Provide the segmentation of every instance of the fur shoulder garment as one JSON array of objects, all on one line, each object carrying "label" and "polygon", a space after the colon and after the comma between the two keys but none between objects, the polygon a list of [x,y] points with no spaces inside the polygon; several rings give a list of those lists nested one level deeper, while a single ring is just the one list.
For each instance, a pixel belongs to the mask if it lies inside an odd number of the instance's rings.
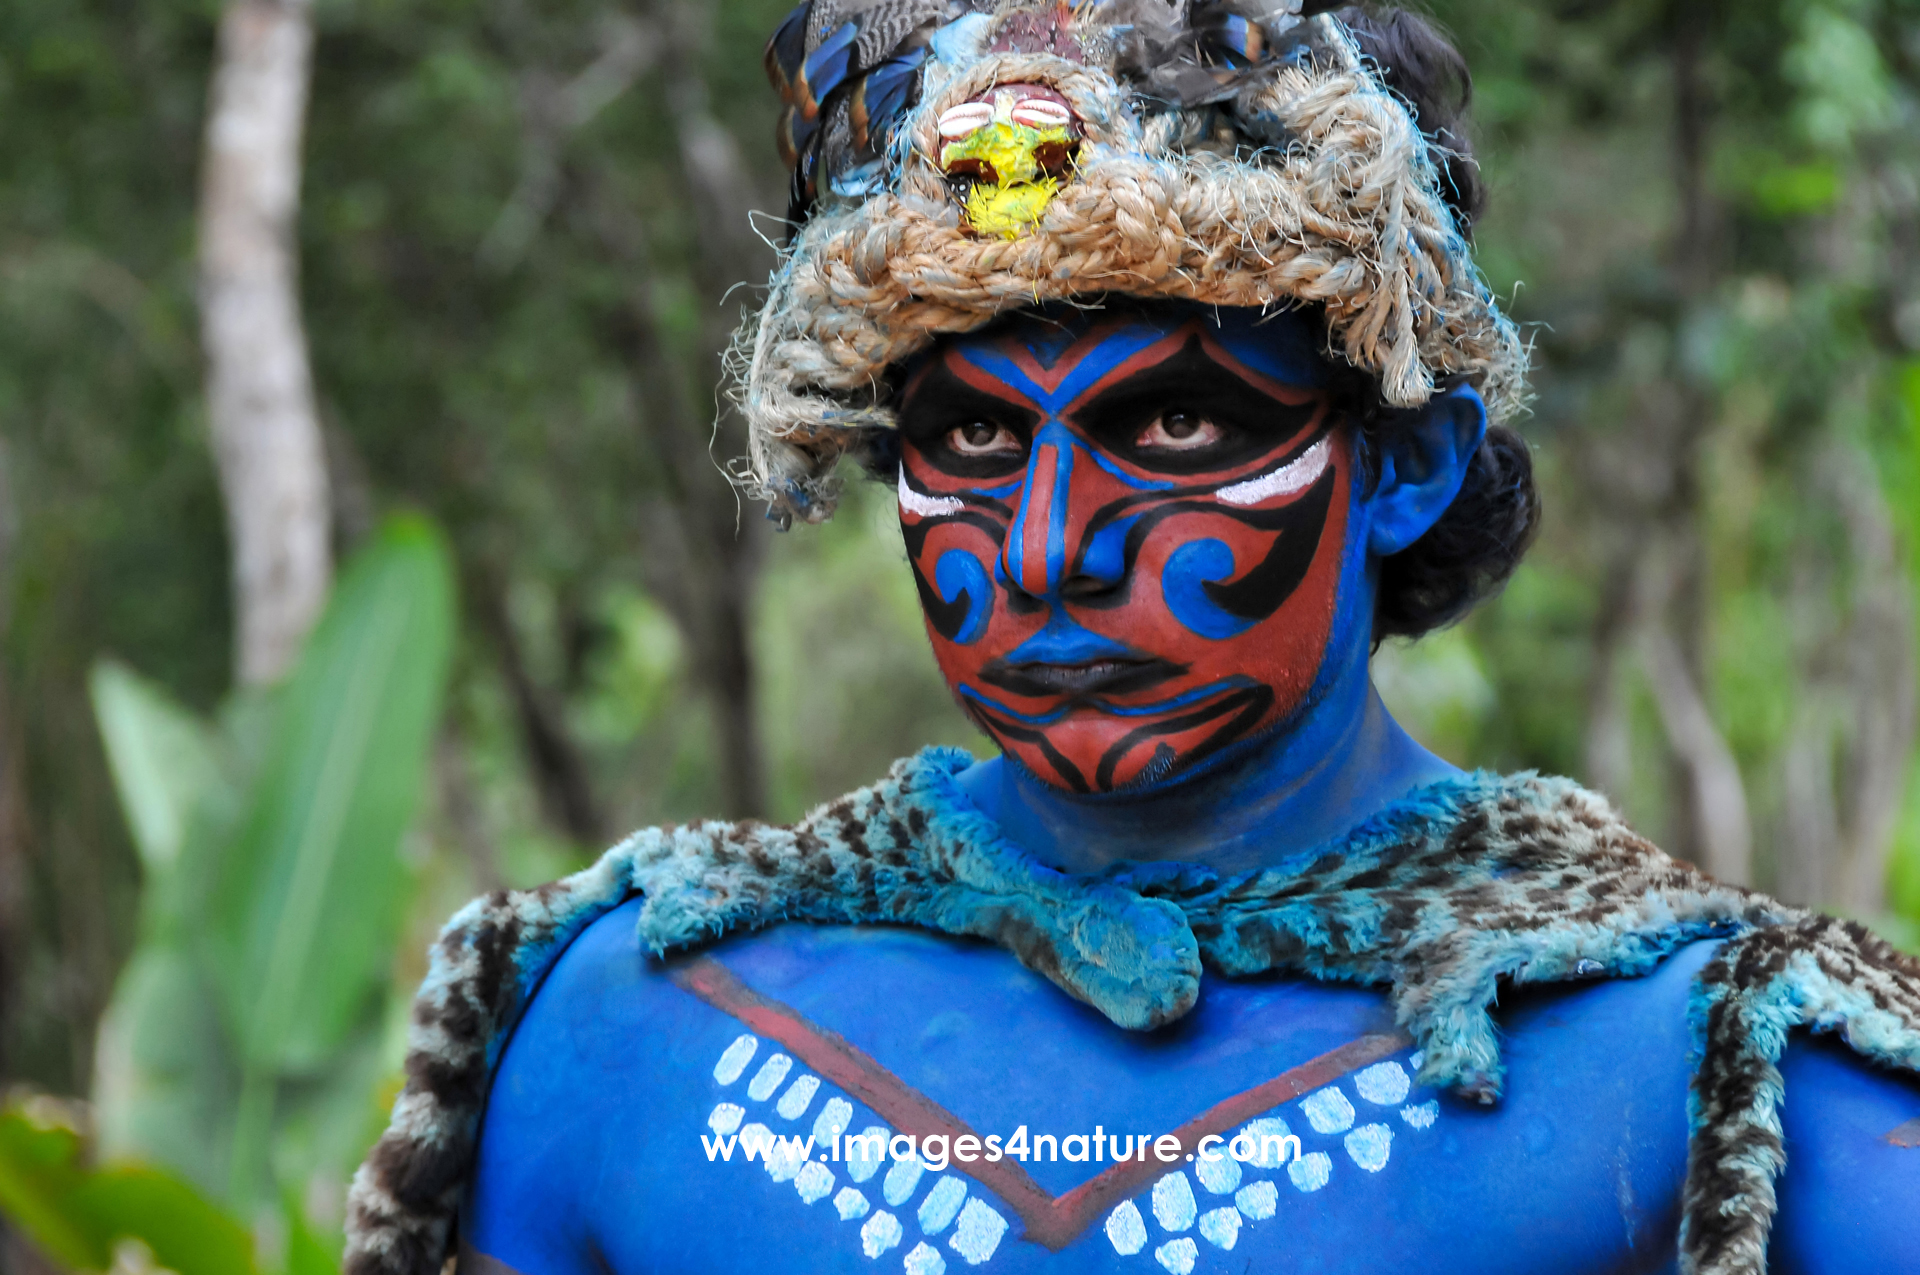
[{"label": "fur shoulder garment", "polygon": [[580,930],[627,898],[644,893],[641,935],[660,954],[780,920],[904,924],[999,942],[1026,965],[1127,1028],[1148,1029],[1178,1018],[1195,1005],[1204,966],[1229,976],[1276,970],[1390,988],[1398,1019],[1426,1054],[1419,1081],[1492,1104],[1503,1084],[1498,1035],[1489,1011],[1500,985],[1643,975],[1682,944],[1710,936],[1728,940],[1698,975],[1691,1010],[1699,1060],[1689,1099],[1692,1128],[1680,1244],[1684,1269],[1698,1275],[1761,1275],[1775,1203],[1774,1180],[1783,1163],[1778,1060],[1794,1027],[1837,1032],[1860,1054],[1882,1064],[1920,1071],[1920,966],[1856,924],[1818,916],[1712,880],[1636,836],[1601,797],[1562,779],[1468,774],[1416,792],[1336,842],[1257,872],[1227,878],[1191,865],[1134,865],[1093,877],[1071,877],[1037,864],[968,803],[954,777],[972,761],[959,750],[933,749],[897,763],[888,779],[821,808],[791,827],[711,822],[640,832],[573,877],[528,892],[496,893],[467,906],[442,932],[413,1012],[406,1083],[386,1132],[355,1178],[349,1207],[348,1275],[436,1275],[446,1256],[492,1073],[507,1037],[545,971]]}]

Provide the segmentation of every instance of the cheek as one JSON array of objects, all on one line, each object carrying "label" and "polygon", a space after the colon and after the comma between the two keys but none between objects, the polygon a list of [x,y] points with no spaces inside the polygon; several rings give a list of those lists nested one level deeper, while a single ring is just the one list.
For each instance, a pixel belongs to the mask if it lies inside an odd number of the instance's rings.
[{"label": "cheek", "polygon": [[1230,665],[1275,689],[1274,717],[1288,713],[1308,694],[1324,662],[1336,625],[1346,553],[1351,501],[1349,472],[1343,463],[1333,474],[1316,543],[1285,568],[1292,585],[1270,613],[1228,639],[1215,643],[1207,663],[1221,667]]},{"label": "cheek", "polygon": [[1275,688],[1277,713],[1286,711],[1310,688],[1333,630],[1340,589],[1350,508],[1349,471],[1340,463],[1298,501],[1259,526],[1222,513],[1187,516],[1143,547],[1126,622],[1168,654],[1176,653],[1201,677],[1244,676]]},{"label": "cheek", "polygon": [[975,669],[1008,645],[1009,623],[1037,630],[1038,620],[1022,625],[1009,612],[1007,595],[995,582],[995,568],[1002,532],[990,515],[970,513],[954,517],[902,522],[902,532],[930,640],[939,664],[952,681]]}]

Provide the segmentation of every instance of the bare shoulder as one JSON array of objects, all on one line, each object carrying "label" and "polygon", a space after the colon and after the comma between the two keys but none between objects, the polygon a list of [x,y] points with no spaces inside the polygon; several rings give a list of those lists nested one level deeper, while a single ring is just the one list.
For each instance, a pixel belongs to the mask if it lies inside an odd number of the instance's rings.
[{"label": "bare shoulder", "polygon": [[1779,1209],[1770,1247],[1770,1269],[1780,1275],[1850,1275],[1854,1273],[1920,1270],[1920,1077],[1880,1068],[1862,1059],[1835,1037],[1796,1034],[1783,1058],[1784,1100],[1781,1112],[1788,1164],[1778,1183]]}]

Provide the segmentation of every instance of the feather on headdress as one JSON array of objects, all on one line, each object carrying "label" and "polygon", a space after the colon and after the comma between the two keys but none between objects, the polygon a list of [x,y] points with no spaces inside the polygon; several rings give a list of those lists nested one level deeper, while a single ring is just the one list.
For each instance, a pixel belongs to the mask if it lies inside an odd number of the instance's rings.
[{"label": "feather on headdress", "polygon": [[766,48],[766,70],[784,102],[777,135],[792,172],[789,242],[763,308],[740,330],[729,366],[751,436],[744,485],[770,502],[775,519],[819,521],[832,512],[834,463],[893,426],[885,372],[943,335],[971,331],[1010,311],[1047,302],[1121,294],[1270,309],[1322,305],[1333,354],[1377,379],[1387,403],[1417,407],[1448,377],[1476,383],[1496,420],[1511,413],[1524,393],[1525,349],[1475,269],[1466,238],[1443,197],[1434,158],[1407,103],[1386,89],[1326,0],[883,0],[809,0],[787,18]]}]

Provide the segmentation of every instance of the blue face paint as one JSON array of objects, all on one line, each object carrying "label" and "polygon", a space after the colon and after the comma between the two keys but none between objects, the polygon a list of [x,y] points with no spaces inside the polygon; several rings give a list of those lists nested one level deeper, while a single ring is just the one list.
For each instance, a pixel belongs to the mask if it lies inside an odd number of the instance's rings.
[{"label": "blue face paint", "polygon": [[[1060,866],[1093,868],[1111,858],[1195,858],[1252,863],[1272,844],[1343,829],[1404,790],[1452,770],[1402,733],[1380,706],[1367,678],[1376,569],[1369,538],[1409,543],[1425,526],[1386,490],[1357,490],[1350,434],[1328,387],[1337,384],[1315,325],[1296,312],[1274,316],[1165,303],[1104,312],[1049,314],[946,343],[911,372],[903,406],[903,484],[928,499],[901,511],[917,573],[957,550],[992,568],[995,602],[984,630],[955,643],[929,617],[936,653],[957,695],[1008,754],[968,775],[969,791],[1022,842]],[[1166,428],[1169,418],[1207,445],[1184,449]],[[1472,447],[1451,459],[1456,486]]]},{"label": "blue face paint", "polygon": [[1254,621],[1225,612],[1208,594],[1203,586],[1223,582],[1235,574],[1236,565],[1231,549],[1220,540],[1204,539],[1183,544],[1170,556],[1162,574],[1162,593],[1169,609],[1182,624],[1204,638],[1222,640],[1237,636],[1251,626]]},{"label": "blue face paint", "polygon": [[1049,620],[1045,628],[1022,644],[1008,658],[1014,664],[1032,663],[1058,665],[1076,665],[1102,660],[1130,660],[1142,658],[1141,653],[1124,643],[1089,631],[1057,612]]},{"label": "blue face paint", "polygon": [[942,555],[936,567],[935,578],[940,599],[950,605],[965,599],[965,610],[951,640],[963,645],[974,643],[985,632],[993,604],[993,589],[986,570],[976,557],[961,550],[952,550]]}]

